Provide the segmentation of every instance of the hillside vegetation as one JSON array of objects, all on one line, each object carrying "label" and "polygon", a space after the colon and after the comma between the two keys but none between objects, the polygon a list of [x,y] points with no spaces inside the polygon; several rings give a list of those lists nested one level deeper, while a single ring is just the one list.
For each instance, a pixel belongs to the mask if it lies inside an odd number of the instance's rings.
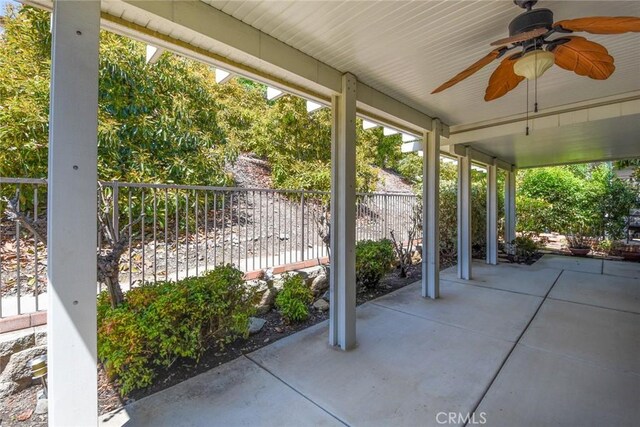
[{"label": "hillside vegetation", "polygon": [[[330,188],[331,120],[329,108],[307,115],[304,99],[287,95],[273,102],[265,100],[265,86],[237,77],[224,84],[216,84],[213,70],[205,65],[166,52],[155,65],[145,65],[145,45],[102,30],[100,35],[98,165],[99,179],[141,182],[171,182],[187,184],[225,185],[233,183],[233,177],[225,172],[225,165],[234,161],[240,152],[252,152],[270,162],[274,186],[284,188],[301,188],[326,190]],[[51,39],[49,13],[29,7],[14,9],[9,6],[0,50],[0,176],[45,177],[47,170],[47,154]],[[396,168],[400,158],[400,136],[383,137],[381,129],[363,130],[358,127],[357,182],[359,192],[374,190],[377,178],[373,166]]]}]

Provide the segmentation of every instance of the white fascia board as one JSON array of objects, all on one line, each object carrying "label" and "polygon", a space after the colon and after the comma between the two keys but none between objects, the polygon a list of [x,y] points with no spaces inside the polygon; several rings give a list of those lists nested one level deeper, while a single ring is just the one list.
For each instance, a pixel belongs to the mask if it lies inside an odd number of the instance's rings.
[{"label": "white fascia board", "polygon": [[[201,1],[163,1],[123,0],[102,2],[102,27],[119,34],[172,51],[178,54],[217,67],[221,67],[235,74],[244,76],[268,85],[274,84],[284,88],[290,93],[307,98],[328,102],[332,94],[341,93],[342,72],[300,51]],[[397,100],[365,84],[358,82],[357,97],[357,108],[360,115],[385,123],[389,123],[403,130],[417,134],[432,130],[432,117]],[[52,0],[23,0],[24,3],[51,10]],[[441,134],[445,138],[449,136],[449,126],[442,124]],[[174,30],[188,36],[180,37],[172,35]],[[152,29],[145,27],[152,20],[156,28]],[[295,76],[296,82],[289,81],[289,76]],[[197,46],[188,41],[198,39]],[[229,59],[231,52],[234,59]]]},{"label": "white fascia board", "polygon": [[[603,98],[586,102],[582,102],[544,110],[529,116],[530,127],[532,131],[551,128],[556,128],[566,125],[583,123],[615,117],[620,117],[640,113],[640,91],[619,95],[619,96]],[[526,116],[524,114],[473,124],[455,126],[449,139],[449,144],[465,144],[477,141],[521,133],[526,125]]]},{"label": "white fascia board", "polygon": [[363,118],[362,126],[364,130],[366,130],[374,128],[381,126],[380,125],[374,122],[364,119]]},{"label": "white fascia board", "polygon": [[411,142],[419,140],[420,138],[414,135],[408,134],[403,132],[402,135],[402,141],[405,142]]},{"label": "white fascia board", "polygon": [[383,135],[386,136],[396,135],[397,134],[401,132],[397,130],[389,127],[384,126],[383,129]]},{"label": "white fascia board", "polygon": [[233,77],[233,74],[229,72],[219,68],[214,68],[215,80],[217,84],[221,84],[225,83]]},{"label": "white fascia board", "polygon": [[[481,164],[488,165],[495,165],[499,168],[505,170],[510,171],[513,169],[513,165],[507,162],[492,156],[473,148],[469,147],[469,153],[472,160]],[[453,151],[456,155],[463,156],[467,154],[466,146],[460,145],[453,145]]]},{"label": "white fascia board", "polygon": [[306,107],[307,113],[311,113],[315,111],[325,107],[325,105],[323,105],[314,101],[308,100],[306,102]]},{"label": "white fascia board", "polygon": [[401,153],[417,152],[421,150],[422,150],[422,146],[421,141],[412,141],[414,142],[409,142],[401,144]]},{"label": "white fascia board", "polygon": [[146,48],[146,64],[148,65],[152,65],[156,63],[160,58],[162,54],[165,50],[162,48],[151,45],[147,45]]},{"label": "white fascia board", "polygon": [[450,158],[450,157],[440,155],[440,161],[444,163],[457,164],[457,159]]},{"label": "white fascia board", "polygon": [[433,126],[431,117],[391,97],[376,90],[365,84],[358,82],[357,108],[364,115],[379,117],[382,122],[393,123],[397,123],[399,127],[405,130],[420,134],[424,131],[431,131]]},{"label": "white fascia board", "polygon": [[278,89],[270,87],[267,87],[266,94],[266,96],[267,100],[272,101],[284,95],[284,92]]},{"label": "white fascia board", "polygon": [[[258,68],[260,62],[265,62],[294,75],[327,89],[336,94],[341,92],[342,72],[312,57],[201,1],[159,1],[123,0],[122,4],[127,8],[135,8],[150,14],[149,18],[161,18],[166,21],[167,30],[171,30],[171,24],[176,24],[183,29],[189,30],[214,41],[221,51],[230,49],[239,54],[246,55],[258,60],[253,67]],[[391,123],[398,122],[401,127],[419,133],[424,130],[432,130],[432,118],[426,114],[403,103],[371,87],[358,82],[357,99],[358,110],[374,117],[380,117]],[[126,19],[128,12],[118,15],[114,20]],[[443,136],[448,135],[448,127],[444,124],[443,129]],[[283,78],[274,78],[275,82]],[[262,81],[269,79],[263,76]]]}]

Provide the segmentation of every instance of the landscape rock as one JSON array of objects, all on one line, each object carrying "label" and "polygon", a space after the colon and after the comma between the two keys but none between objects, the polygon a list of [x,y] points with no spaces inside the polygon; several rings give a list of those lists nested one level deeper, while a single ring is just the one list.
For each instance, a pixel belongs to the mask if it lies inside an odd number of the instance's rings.
[{"label": "landscape rock", "polygon": [[300,276],[303,280],[306,283],[309,278],[309,273],[306,271],[301,270],[297,270],[289,273],[290,274],[294,274]]},{"label": "landscape rock", "polygon": [[275,301],[278,292],[275,288],[271,287],[264,292],[260,301],[257,306],[257,314],[262,315],[270,311]]},{"label": "landscape rock", "polygon": [[251,335],[258,333],[264,326],[266,322],[266,320],[261,318],[251,317],[250,316],[249,333]]},{"label": "landscape rock", "polygon": [[48,412],[48,399],[46,398],[38,398],[34,412],[34,413],[39,415],[44,414]]},{"label": "landscape rock", "polygon": [[415,252],[412,255],[412,259],[411,257],[412,264],[417,264],[421,263],[422,259],[421,255],[422,254],[417,251],[413,251]]},{"label": "landscape rock", "polygon": [[310,288],[313,291],[315,295],[319,295],[324,291],[329,288],[329,283],[328,279],[326,275],[323,274],[318,276],[312,281]]},{"label": "landscape rock", "polygon": [[265,269],[263,273],[263,279],[267,281],[270,281],[274,279],[273,269],[271,268],[267,268],[269,269]]},{"label": "landscape rock", "polygon": [[304,271],[305,275],[305,279],[307,286],[311,286],[314,279],[320,275],[324,274],[324,270],[322,267],[318,266],[318,267],[307,269]]},{"label": "landscape rock", "polygon": [[313,307],[317,310],[323,312],[329,310],[329,303],[323,299],[320,299],[315,302],[314,301]]},{"label": "landscape rock", "polygon": [[270,283],[270,287],[274,289],[279,292],[279,291],[283,289],[284,283],[284,279],[282,276],[278,276],[273,279],[274,280]]},{"label": "landscape rock", "polygon": [[48,326],[44,325],[35,328],[34,337],[35,335],[35,346],[46,346],[47,344],[47,327]]},{"label": "landscape rock", "polygon": [[330,290],[328,290],[322,295],[322,299],[328,302],[330,302]]},{"label": "landscape rock", "polygon": [[32,383],[31,370],[29,363],[33,358],[46,354],[47,350],[47,346],[37,346],[13,354],[10,359],[0,377],[0,384],[7,383],[14,383],[16,386],[12,393],[18,392],[26,388]]},{"label": "landscape rock", "polygon": [[0,399],[3,399],[15,393],[18,387],[16,383],[12,382],[0,382]]},{"label": "landscape rock", "polygon": [[268,283],[267,281],[258,279],[253,279],[255,280],[250,280],[245,282],[246,286],[252,288],[257,292],[260,293],[264,292],[269,288]]},{"label": "landscape rock", "polygon": [[17,353],[34,346],[35,342],[34,334],[32,329],[26,329],[24,330],[7,333],[0,335],[0,373],[3,372],[13,354]]}]

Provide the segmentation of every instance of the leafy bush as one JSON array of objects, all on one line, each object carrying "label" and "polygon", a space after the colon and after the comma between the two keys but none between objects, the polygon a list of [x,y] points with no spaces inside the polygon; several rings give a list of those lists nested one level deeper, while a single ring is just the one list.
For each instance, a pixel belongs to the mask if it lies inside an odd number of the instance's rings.
[{"label": "leafy bush", "polygon": [[547,230],[559,232],[563,234],[571,234],[575,229],[590,230],[590,237],[604,237],[615,240],[624,236],[625,217],[636,201],[639,193],[630,184],[619,179],[607,163],[596,164],[564,166],[526,170],[519,174],[517,209],[518,221],[518,230],[526,232]]},{"label": "leafy bush", "polygon": [[526,235],[516,237],[511,243],[509,252],[508,250],[510,260],[517,263],[528,263],[534,260],[535,255],[538,253],[539,245],[530,235]]},{"label": "leafy bush", "polygon": [[395,259],[393,243],[387,239],[383,239],[379,241],[366,240],[356,243],[356,279],[357,283],[366,287],[375,287],[390,268]]},{"label": "leafy bush", "polygon": [[275,304],[285,319],[290,322],[298,322],[306,320],[309,314],[309,310],[308,305],[313,301],[313,294],[311,290],[305,283],[301,275],[293,275],[289,274],[284,279],[283,287],[276,297]]},{"label": "leafy bush", "polygon": [[148,386],[152,383],[158,369],[170,366],[176,359],[183,357],[197,360],[207,348],[215,345],[221,348],[233,340],[248,333],[249,316],[254,312],[255,292],[244,285],[241,271],[228,265],[219,267],[201,277],[188,278],[177,282],[160,282],[156,284],[147,284],[129,291],[125,296],[124,304],[112,310],[108,296],[105,291],[98,297],[98,355],[110,377],[115,377],[120,386],[120,392],[124,395],[132,390]]}]

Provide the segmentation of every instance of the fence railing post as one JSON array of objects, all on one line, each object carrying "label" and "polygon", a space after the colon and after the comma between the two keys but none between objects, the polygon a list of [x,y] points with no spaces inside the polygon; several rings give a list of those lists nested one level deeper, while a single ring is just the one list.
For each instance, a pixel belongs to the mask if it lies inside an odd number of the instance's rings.
[{"label": "fence railing post", "polygon": [[113,184],[112,187],[112,219],[113,227],[115,235],[114,237],[117,242],[120,238],[119,233],[120,229],[119,228],[119,207],[118,203],[119,193],[119,188],[117,184]]},{"label": "fence railing post", "polygon": [[388,234],[388,200],[389,196],[390,195],[386,194],[383,196],[384,204],[384,211],[383,232],[383,238],[386,238]]},{"label": "fence railing post", "polygon": [[304,191],[302,191],[301,194],[300,207],[301,205],[301,245],[300,249],[301,257],[301,261],[305,261],[305,235],[306,231],[305,222],[305,210],[304,195]]}]

